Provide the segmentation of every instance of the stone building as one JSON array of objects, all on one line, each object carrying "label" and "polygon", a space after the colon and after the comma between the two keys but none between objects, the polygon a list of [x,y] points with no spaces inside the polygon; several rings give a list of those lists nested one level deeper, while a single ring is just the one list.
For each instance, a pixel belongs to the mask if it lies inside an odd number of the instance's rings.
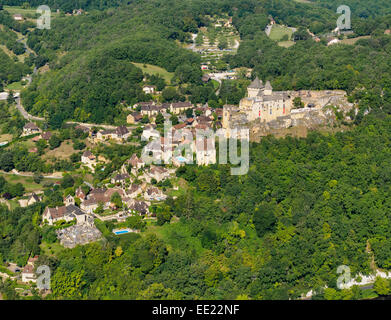
[{"label": "stone building", "polygon": [[249,121],[253,121],[258,119],[262,122],[267,122],[275,120],[279,117],[289,114],[292,106],[292,102],[290,94],[285,91],[273,91],[270,81],[267,81],[265,85],[263,83],[257,76],[247,89],[249,95],[240,101],[239,108],[240,111],[246,112]]}]

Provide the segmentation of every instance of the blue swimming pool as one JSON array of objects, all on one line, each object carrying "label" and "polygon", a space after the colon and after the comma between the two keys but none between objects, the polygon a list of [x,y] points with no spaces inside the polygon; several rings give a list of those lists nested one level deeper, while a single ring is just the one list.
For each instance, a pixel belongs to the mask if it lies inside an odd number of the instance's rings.
[{"label": "blue swimming pool", "polygon": [[186,162],[187,160],[187,159],[181,156],[179,156],[175,158],[180,162]]},{"label": "blue swimming pool", "polygon": [[114,234],[118,235],[125,234],[131,232],[128,230],[121,230],[117,231],[113,231],[114,233]]}]

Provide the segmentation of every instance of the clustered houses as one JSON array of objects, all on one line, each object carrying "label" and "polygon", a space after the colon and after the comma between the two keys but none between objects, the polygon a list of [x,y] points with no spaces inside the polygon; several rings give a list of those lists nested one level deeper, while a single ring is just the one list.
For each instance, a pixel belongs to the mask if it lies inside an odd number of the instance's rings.
[{"label": "clustered houses", "polygon": [[133,112],[128,115],[127,119],[127,123],[132,124],[139,122],[144,116],[148,116],[150,118],[155,118],[160,112],[167,120],[171,115],[167,113],[169,112],[172,114],[178,115],[184,112],[188,109],[193,109],[194,105],[189,102],[177,102],[171,103],[155,104],[155,102],[140,102],[133,107],[140,107],[140,112]]},{"label": "clustered houses", "polygon": [[120,170],[121,173],[124,174],[128,173],[128,167],[131,166],[131,175],[132,173],[135,177],[137,174],[138,170],[139,170],[145,166],[145,164],[142,160],[138,158],[136,154],[133,154],[132,157],[123,164]]},{"label": "clustered houses", "polygon": [[123,198],[125,194],[122,188],[112,188],[108,189],[102,188],[98,188],[90,191],[91,192],[87,195],[87,199],[82,202],[81,203],[80,208],[87,212],[91,214],[101,205],[103,206],[103,209],[107,209],[111,207],[111,199],[112,195],[116,192]]},{"label": "clustered houses", "polygon": [[[196,153],[195,160],[198,165],[207,165],[216,163],[216,156],[215,143],[214,139],[202,135],[202,133],[211,130],[209,122],[205,119],[201,118],[195,127],[182,126],[175,130],[167,138],[161,137],[154,139],[143,148],[143,155],[151,159],[153,163],[167,164],[171,163],[176,166],[180,166],[186,163],[193,163],[193,153]],[[199,130],[203,130],[199,136],[197,137]]]},{"label": "clustered houses", "polygon": [[151,141],[143,148],[143,155],[151,159],[159,161],[162,164],[172,164],[179,166],[188,163],[193,163],[194,156],[177,153],[178,148],[188,150],[191,154],[198,153],[195,157],[197,164],[202,165],[212,164],[216,162],[216,152],[214,151],[215,145],[208,143],[204,147],[196,146],[195,138],[199,131],[210,131],[214,129],[222,128],[221,120],[223,115],[223,108],[212,109],[205,105],[194,110],[196,115],[190,118],[182,114],[186,109],[193,106],[187,102],[168,105],[157,105],[140,103],[141,111],[148,115],[155,114],[162,109],[169,109],[170,112],[180,114],[178,118],[181,123],[174,125],[171,133],[164,137],[160,137],[160,132],[156,130],[156,125],[152,124],[146,125],[143,129],[142,140],[147,141]]},{"label": "clustered houses", "polygon": [[103,141],[111,139],[114,140],[121,142],[125,141],[130,135],[130,133],[127,128],[128,127],[122,126],[120,126],[115,129],[105,130],[98,131],[97,135],[96,137],[98,141]]}]

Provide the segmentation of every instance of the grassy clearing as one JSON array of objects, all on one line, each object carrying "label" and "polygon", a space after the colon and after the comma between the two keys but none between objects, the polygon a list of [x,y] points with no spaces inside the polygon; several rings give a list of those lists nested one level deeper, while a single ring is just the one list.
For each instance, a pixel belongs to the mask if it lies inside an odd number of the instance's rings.
[{"label": "grassy clearing", "polygon": [[13,15],[14,14],[19,14],[23,15],[28,14],[33,14],[33,16],[36,12],[36,8],[31,8],[23,9],[22,7],[18,6],[4,6],[4,9],[9,12],[9,13]]},{"label": "grassy clearing", "polygon": [[276,25],[273,25],[270,33],[269,38],[276,41],[281,41],[284,36],[286,35],[288,36],[288,40],[290,40],[293,33],[293,32],[290,28],[280,25],[274,24]]},{"label": "grassy clearing", "polygon": [[6,89],[16,91],[21,91],[25,86],[24,87],[20,81],[17,82],[14,82],[10,84],[6,87]]},{"label": "grassy clearing", "polygon": [[283,47],[287,48],[292,46],[296,43],[293,41],[280,41],[279,43],[278,41],[278,45],[281,47]]},{"label": "grassy clearing", "polygon": [[10,183],[16,184],[17,183],[21,183],[25,188],[26,192],[30,192],[35,191],[42,190],[42,186],[44,182],[53,182],[53,179],[42,179],[41,184],[37,184],[34,182],[32,177],[19,176],[19,175],[12,174],[8,174],[0,173],[0,176],[2,176]]},{"label": "grassy clearing", "polygon": [[[27,14],[27,16],[34,16],[39,14],[36,12],[37,8],[29,8],[25,9],[19,6],[4,6],[4,10],[8,11],[11,15],[17,14],[21,14],[25,19]],[[57,12],[51,12],[51,17],[53,18],[59,15]]]},{"label": "grassy clearing", "polygon": [[15,56],[17,56],[4,45],[0,45],[0,49],[4,51],[10,58],[14,59]]},{"label": "grassy clearing", "polygon": [[65,248],[58,243],[57,242],[50,244],[46,242],[42,242],[40,245],[41,250],[43,251],[45,255],[50,256],[58,256],[58,254]]},{"label": "grassy clearing", "polygon": [[174,73],[169,72],[166,70],[162,68],[155,65],[146,64],[140,63],[132,63],[135,65],[143,71],[143,73],[147,73],[152,75],[161,75],[165,80],[168,85],[173,77]]},{"label": "grassy clearing", "polygon": [[185,179],[179,178],[175,178],[171,180],[171,181],[174,186],[178,186],[178,190],[171,189],[168,193],[168,195],[173,197],[175,196],[177,197],[186,193],[189,187],[188,188],[188,184]]},{"label": "grassy clearing", "polygon": [[44,159],[69,159],[69,156],[74,153],[80,151],[78,150],[74,150],[72,141],[70,140],[64,140],[59,147],[53,150],[48,149],[48,151],[41,157]]},{"label": "grassy clearing", "polygon": [[0,137],[0,142],[3,142],[8,141],[8,142],[12,141],[13,137],[11,134],[1,134]]},{"label": "grassy clearing", "polygon": [[197,253],[201,253],[204,249],[199,238],[192,236],[193,231],[190,227],[179,222],[174,223],[170,224],[166,224],[162,226],[158,226],[152,222],[147,224],[147,229],[144,234],[152,233],[156,234],[159,238],[163,239],[167,245],[167,249],[170,251],[175,250],[179,250],[183,251],[190,250],[194,249]]},{"label": "grassy clearing", "polygon": [[362,36],[354,38],[347,39],[349,38],[341,40],[341,42],[339,42],[343,44],[354,45],[358,40],[363,39],[368,39],[372,36]]}]

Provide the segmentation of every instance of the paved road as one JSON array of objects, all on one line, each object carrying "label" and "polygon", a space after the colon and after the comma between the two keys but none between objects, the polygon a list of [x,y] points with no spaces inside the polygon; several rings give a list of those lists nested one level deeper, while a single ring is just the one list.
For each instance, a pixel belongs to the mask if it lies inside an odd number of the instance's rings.
[{"label": "paved road", "polygon": [[82,126],[90,128],[95,127],[101,127],[105,129],[116,129],[117,127],[118,126],[108,125],[100,124],[88,123],[76,122],[72,121],[68,121],[67,124],[73,124],[82,125]]},{"label": "paved road", "polygon": [[[26,111],[23,106],[21,102],[21,98],[20,97],[16,99],[17,107],[17,108],[24,118],[28,120],[40,121],[44,121],[45,119],[41,117],[39,117],[33,116]],[[115,129],[118,127],[117,126],[101,124],[89,123],[76,122],[72,121],[68,121],[67,124],[75,124],[84,126],[89,128],[96,127],[101,127],[105,129]]]},{"label": "paved road", "polygon": [[25,119],[30,120],[40,121],[44,121],[45,119],[41,117],[38,117],[30,115],[24,108],[21,102],[21,98],[19,96],[16,100],[16,106],[19,111]]},{"label": "paved road", "polygon": [[25,42],[23,42],[25,39],[25,37],[21,38],[17,40],[18,43],[22,43],[24,46],[27,53],[30,54],[36,55],[35,52],[34,52],[29,48]]}]

